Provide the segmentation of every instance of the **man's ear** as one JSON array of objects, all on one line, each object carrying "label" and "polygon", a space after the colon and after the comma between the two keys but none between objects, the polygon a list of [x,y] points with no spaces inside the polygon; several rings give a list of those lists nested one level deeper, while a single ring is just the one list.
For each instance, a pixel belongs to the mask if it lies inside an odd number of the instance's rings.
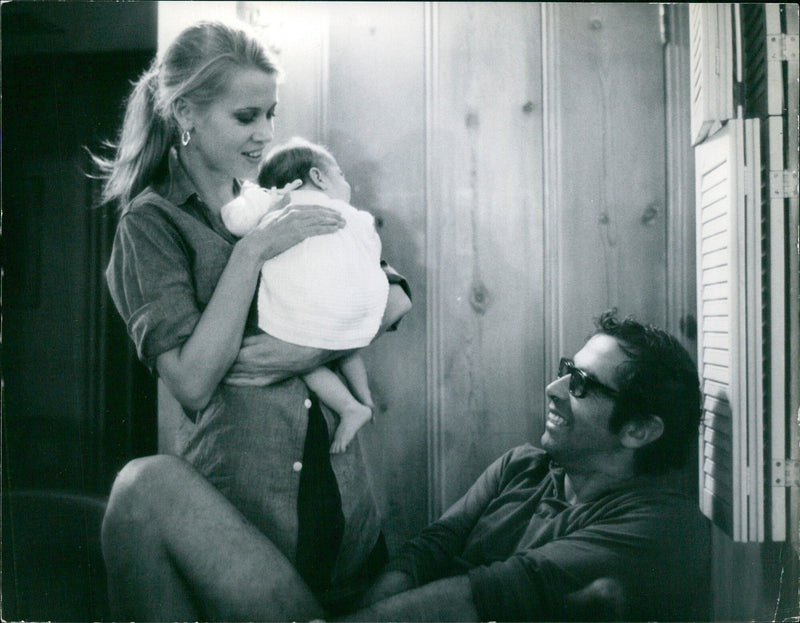
[{"label": "man's ear", "polygon": [[327,180],[325,176],[321,170],[317,167],[311,167],[309,171],[309,178],[313,185],[323,191],[327,190],[328,186]]},{"label": "man's ear", "polygon": [[623,426],[621,432],[621,438],[622,444],[626,447],[634,449],[644,446],[657,440],[662,436],[664,429],[663,421],[659,416],[651,415],[646,419],[642,420],[630,421]]}]

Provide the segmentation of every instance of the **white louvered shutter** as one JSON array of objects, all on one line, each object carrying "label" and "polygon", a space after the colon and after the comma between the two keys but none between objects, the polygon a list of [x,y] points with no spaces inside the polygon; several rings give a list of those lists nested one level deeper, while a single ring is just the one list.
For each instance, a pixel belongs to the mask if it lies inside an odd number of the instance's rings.
[{"label": "white louvered shutter", "polygon": [[697,201],[698,360],[704,399],[700,459],[700,503],[704,513],[738,541],[763,540],[763,492],[764,472],[762,419],[755,414],[760,408],[761,350],[757,342],[761,334],[760,277],[760,265],[752,262],[760,253],[760,227],[754,229],[754,223],[760,223],[759,178],[760,150],[758,120],[732,120],[695,149]]}]

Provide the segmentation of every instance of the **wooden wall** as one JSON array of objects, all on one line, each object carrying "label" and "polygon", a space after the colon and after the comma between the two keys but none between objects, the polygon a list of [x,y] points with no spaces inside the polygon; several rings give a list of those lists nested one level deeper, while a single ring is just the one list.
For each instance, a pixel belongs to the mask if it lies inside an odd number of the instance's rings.
[{"label": "wooden wall", "polygon": [[592,318],[605,308],[618,307],[621,313],[664,326],[666,315],[666,221],[664,97],[663,55],[656,4],[614,4],[550,3],[544,6],[547,125],[548,138],[545,159],[549,249],[546,259],[550,290],[548,313],[550,365],[562,354],[576,351],[592,328]]}]

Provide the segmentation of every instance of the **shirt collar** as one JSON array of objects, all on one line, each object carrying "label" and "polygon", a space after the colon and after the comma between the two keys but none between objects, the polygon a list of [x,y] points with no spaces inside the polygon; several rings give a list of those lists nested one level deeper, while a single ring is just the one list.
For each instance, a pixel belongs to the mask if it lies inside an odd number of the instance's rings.
[{"label": "shirt collar", "polygon": [[[654,488],[654,483],[659,482],[658,478],[645,474],[640,474],[628,479],[618,481],[596,492],[578,503],[593,502],[608,494],[625,492],[643,488],[650,489]],[[565,478],[566,474],[565,469],[551,459],[549,465],[550,476],[556,489],[556,494],[558,498],[566,501],[567,497]],[[658,488],[664,490],[670,489],[669,481],[665,480]]]}]

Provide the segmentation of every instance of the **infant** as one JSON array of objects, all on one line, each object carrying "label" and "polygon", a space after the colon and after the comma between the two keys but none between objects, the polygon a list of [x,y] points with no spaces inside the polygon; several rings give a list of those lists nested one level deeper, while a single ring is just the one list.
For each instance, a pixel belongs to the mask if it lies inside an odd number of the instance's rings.
[{"label": "infant", "polygon": [[[282,210],[276,208],[283,196],[275,190],[300,179],[301,185],[290,192],[290,205],[318,205],[336,209],[345,219],[346,225],[335,233],[310,237],[263,264],[256,296],[258,326],[270,335],[290,343],[329,350],[349,351],[368,345],[377,334],[387,303],[389,283],[380,263],[381,243],[371,215],[350,205],[350,187],[335,159],[324,147],[295,137],[270,151],[261,167],[258,185],[244,182],[239,197],[222,207],[221,216],[228,230],[240,237],[280,216]],[[331,453],[344,452],[360,428],[372,418],[374,407],[363,360],[357,352],[338,359],[338,366],[347,384],[330,368],[322,366],[302,376],[310,390],[339,415],[339,420],[331,447]]]}]

